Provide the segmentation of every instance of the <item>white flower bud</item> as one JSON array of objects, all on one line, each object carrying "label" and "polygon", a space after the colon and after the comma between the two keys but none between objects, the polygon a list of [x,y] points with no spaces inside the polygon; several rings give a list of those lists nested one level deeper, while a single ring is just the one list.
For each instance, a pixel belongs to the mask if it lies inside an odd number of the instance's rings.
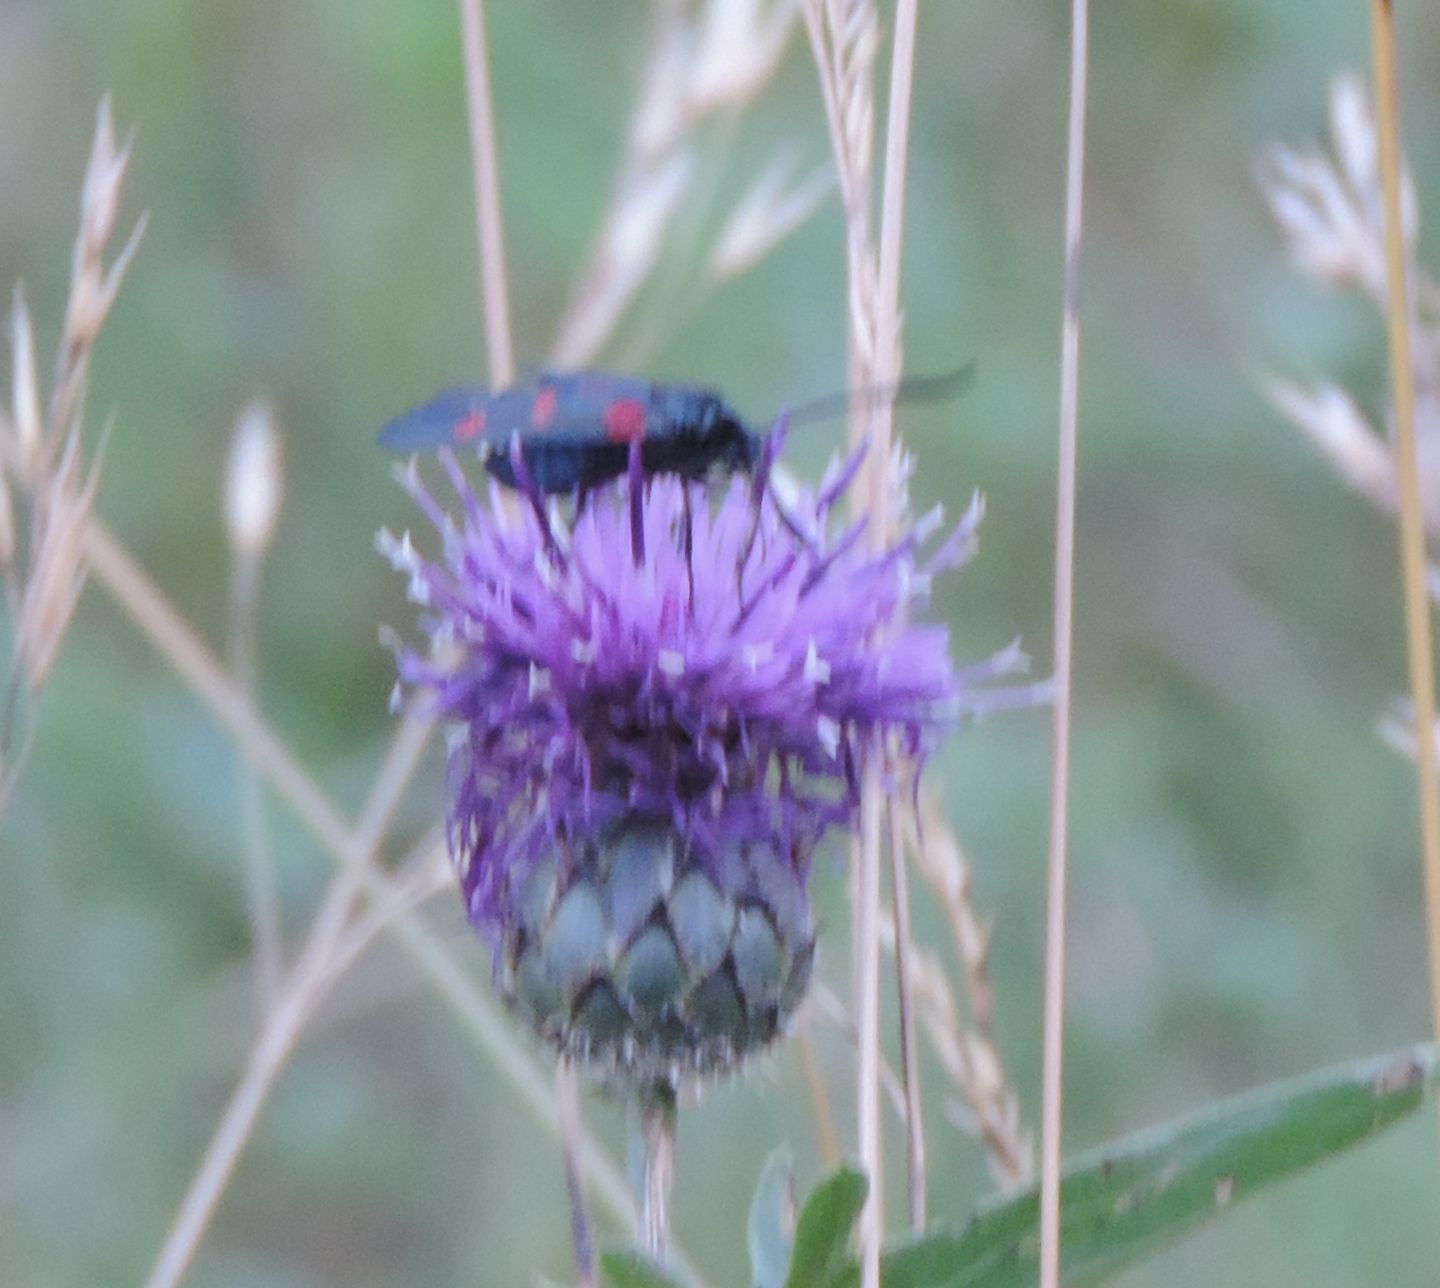
[{"label": "white flower bud", "polygon": [[273,538],[281,506],[283,490],[283,465],[279,433],[268,404],[258,401],[248,405],[236,420],[225,470],[224,505],[227,536],[236,555],[255,558],[262,556]]}]

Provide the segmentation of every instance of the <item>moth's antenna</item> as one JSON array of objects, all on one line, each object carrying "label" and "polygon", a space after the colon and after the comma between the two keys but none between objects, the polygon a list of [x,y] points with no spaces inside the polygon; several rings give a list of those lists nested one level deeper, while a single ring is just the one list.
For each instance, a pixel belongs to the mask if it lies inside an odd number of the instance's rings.
[{"label": "moth's antenna", "polygon": [[959,397],[971,384],[976,372],[976,362],[972,359],[954,370],[934,375],[907,376],[893,383],[878,384],[822,396],[788,409],[788,419],[791,424],[831,419],[845,414],[857,406],[872,405],[888,399],[898,403],[922,403],[947,401]]}]

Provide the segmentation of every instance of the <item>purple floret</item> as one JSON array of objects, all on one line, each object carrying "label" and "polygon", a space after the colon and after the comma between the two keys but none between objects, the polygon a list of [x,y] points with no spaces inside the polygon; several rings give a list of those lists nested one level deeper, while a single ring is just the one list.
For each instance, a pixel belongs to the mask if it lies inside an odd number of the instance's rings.
[{"label": "purple floret", "polygon": [[451,456],[441,455],[460,506],[452,519],[411,469],[405,485],[443,537],[442,559],[420,557],[408,540],[381,533],[380,548],[409,579],[430,644],[428,651],[397,650],[400,681],[433,694],[436,713],[451,725],[449,834],[471,920],[492,942],[537,860],[634,818],[668,819],[702,862],[753,839],[786,853],[801,881],[821,834],[854,818],[864,749],[892,736],[906,755],[922,756],[938,732],[986,701],[974,685],[1024,662],[1014,647],[958,674],[950,662],[946,629],[910,621],[936,567],[962,563],[974,541],[978,503],[928,564],[917,563],[918,530],[881,554],[870,552],[859,528],[839,529],[829,513],[851,471],[781,507],[771,490],[737,477],[717,499],[702,485],[662,475],[649,481],[643,507],[645,558],[636,563],[625,482],[594,491],[572,526],[537,496],[477,495]]}]

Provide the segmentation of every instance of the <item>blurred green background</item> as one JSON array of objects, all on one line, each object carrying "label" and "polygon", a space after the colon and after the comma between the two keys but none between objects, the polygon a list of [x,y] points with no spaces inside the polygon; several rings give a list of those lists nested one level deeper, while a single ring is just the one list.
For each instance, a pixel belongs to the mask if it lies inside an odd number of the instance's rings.
[{"label": "blurred green background", "polygon": [[[1404,679],[1392,525],[1346,491],[1256,392],[1257,371],[1338,375],[1373,409],[1383,402],[1383,335],[1364,303],[1323,294],[1290,273],[1252,182],[1265,143],[1321,138],[1331,75],[1369,62],[1365,7],[1289,0],[1118,0],[1094,13],[1078,607],[1067,1142],[1085,1147],[1269,1079],[1417,1039],[1428,1023],[1410,767],[1378,742],[1374,723]],[[272,399],[286,436],[288,507],[264,584],[261,699],[276,727],[348,810],[358,806],[387,739],[390,666],[376,624],[411,622],[400,582],[371,551],[374,529],[411,520],[373,440],[377,424],[448,382],[483,379],[462,84],[453,3],[301,0],[4,0],[0,5],[0,285],[23,277],[46,351],[58,335],[81,175],[98,96],[111,90],[118,124],[139,130],[125,209],[153,219],[95,361],[91,422],[115,412],[99,509],[216,649],[225,636],[227,563],[218,496],[230,422],[256,393]],[[34,759],[0,837],[0,1283],[19,1285],[128,1284],[142,1279],[242,1063],[252,1024],[232,747],[100,592],[90,591],[44,699]],[[1066,18],[1062,4],[923,5],[904,295],[907,365],[922,372],[977,358],[979,380],[958,406],[905,410],[923,504],[985,490],[990,507],[980,559],[936,596],[963,659],[1022,635],[1042,667],[1048,655]],[[367,956],[308,1033],[230,1187],[191,1281],[204,1286],[522,1284],[567,1273],[566,1220],[557,1154],[404,959],[382,946]],[[522,359],[541,360],[606,200],[651,22],[647,4],[493,3],[491,36],[517,345]],[[1440,1264],[1434,1123],[1424,1118],[1256,1202],[1123,1280],[1124,1284],[1430,1285]],[[833,202],[747,279],[631,320],[615,349],[655,375],[717,384],[755,416],[844,383],[841,221]],[[1047,716],[998,716],[954,741],[932,769],[977,867],[977,904],[994,915],[998,1024],[1029,1122],[1037,1121]],[[743,1281],[743,1203],[772,1144],[793,1141],[808,1183],[818,1167],[796,1056],[788,1050],[690,1112],[681,1126],[677,1234],[718,1285]],[[827,145],[807,49],[797,37],[776,81],[738,128],[728,158],[708,143],[721,206],[779,143],[818,163]],[[1440,9],[1401,5],[1403,116],[1423,209],[1440,219]],[[928,1069],[934,1214],[959,1220],[987,1187],[978,1146],[944,1120],[945,1088]],[[289,934],[298,937],[331,870],[284,809],[273,810]],[[483,981],[489,960],[444,899],[428,911]],[[414,833],[441,808],[438,757],[413,791],[405,828]],[[821,1034],[839,1108],[849,1103],[844,1046]],[[838,871],[820,872],[827,920],[843,919]],[[819,430],[792,453],[808,469],[830,446]],[[618,1142],[617,1112],[592,1102],[591,1121]],[[840,986],[847,951],[830,941],[825,973]],[[940,919],[922,907],[923,933],[940,943]]]}]

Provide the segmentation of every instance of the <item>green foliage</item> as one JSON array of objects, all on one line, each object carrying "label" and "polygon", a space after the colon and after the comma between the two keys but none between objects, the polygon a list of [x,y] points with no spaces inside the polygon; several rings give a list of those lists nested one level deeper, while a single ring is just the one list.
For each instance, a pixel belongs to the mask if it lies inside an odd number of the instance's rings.
[{"label": "green foliage", "polygon": [[[1063,1266],[1066,1283],[1091,1283],[1121,1270],[1205,1222],[1221,1217],[1236,1203],[1268,1185],[1367,1138],[1417,1108],[1436,1077],[1440,1049],[1429,1045],[1271,1085],[1213,1108],[1193,1120],[1165,1125],[1076,1160],[1064,1173],[1061,1206]],[[962,1233],[929,1236],[888,1251],[883,1270],[884,1288],[1021,1288],[1036,1281],[1039,1195],[1033,1190],[980,1212]]]},{"label": "green foliage", "polygon": [[[754,1288],[848,1288],[858,1281],[858,1272],[847,1252],[851,1234],[869,1190],[863,1174],[843,1166],[815,1188],[795,1222],[793,1240],[787,1228],[793,1181],[793,1160],[787,1148],[774,1150],[763,1171],[751,1205],[747,1236]],[[612,1288],[667,1288],[675,1282],[639,1252],[629,1251],[605,1254],[601,1264]]]},{"label": "green foliage", "polygon": [[603,1254],[601,1258],[601,1269],[609,1288],[682,1288],[679,1282],[669,1276],[650,1259],[635,1251],[620,1251]]},{"label": "green foliage", "polygon": [[790,1269],[785,1288],[838,1288],[850,1282],[852,1272],[848,1264],[847,1250],[851,1231],[868,1194],[868,1182],[862,1173],[843,1166],[817,1186],[798,1217]]},{"label": "green foliage", "polygon": [[[1440,1048],[1426,1045],[1273,1084],[1214,1107],[1193,1119],[1167,1124],[1083,1156],[1066,1168],[1061,1189],[1061,1221],[1065,1283],[1093,1283],[1119,1272],[1203,1224],[1224,1216],[1236,1203],[1371,1136],[1418,1108],[1440,1069]],[[887,1249],[882,1269],[883,1288],[1022,1288],[1036,1280],[1039,1194],[1033,1190],[983,1208],[961,1233],[934,1233]],[[798,1218],[785,1288],[842,1288],[858,1281],[858,1267],[847,1252],[851,1233],[869,1189],[862,1173],[844,1167],[817,1186]],[[790,1178],[790,1159],[778,1150],[767,1164],[751,1208],[750,1243],[756,1288],[774,1288],[776,1256],[786,1248],[781,1213]],[[615,1288],[662,1288],[672,1282],[633,1252],[605,1259]]]}]

